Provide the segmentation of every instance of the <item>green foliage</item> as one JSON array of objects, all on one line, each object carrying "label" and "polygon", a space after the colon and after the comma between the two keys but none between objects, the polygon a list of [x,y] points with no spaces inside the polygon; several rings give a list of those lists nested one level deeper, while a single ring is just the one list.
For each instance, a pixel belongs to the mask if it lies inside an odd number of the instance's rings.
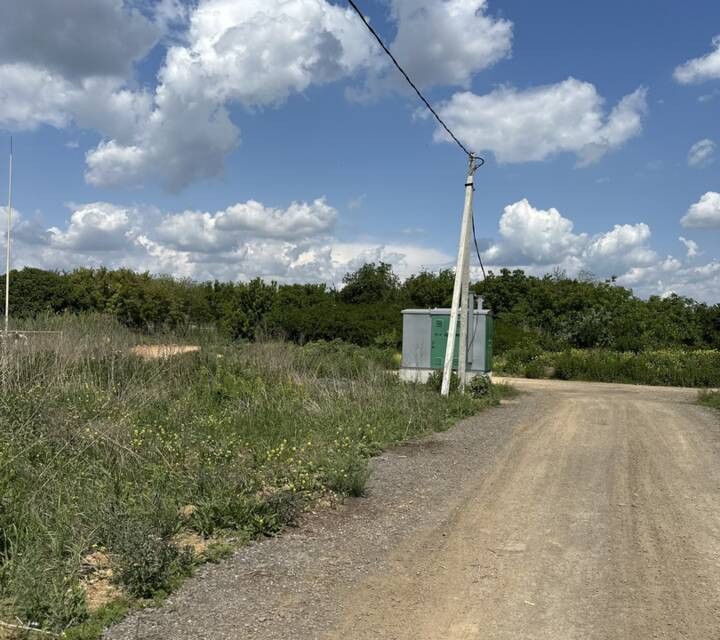
[{"label": "green foliage", "polygon": [[713,408],[720,410],[720,391],[713,391],[705,390],[701,391],[698,398],[700,403]]},{"label": "green foliage", "polygon": [[[442,388],[443,372],[442,370],[434,370],[427,379],[426,386],[439,394]],[[449,389],[451,393],[458,390],[460,381],[458,376],[454,371],[451,373]]]},{"label": "green foliage", "polygon": [[451,303],[454,281],[454,271],[447,269],[436,274],[431,272],[424,271],[419,274],[411,276],[403,283],[403,291],[409,305],[418,308],[438,308],[449,307]]},{"label": "green foliage", "polygon": [[394,298],[399,288],[399,279],[392,271],[391,264],[381,262],[377,264],[373,263],[365,264],[355,272],[347,274],[343,279],[344,286],[340,294],[341,300],[347,303],[362,304],[386,302]]},{"label": "green foliage", "polygon": [[115,579],[130,595],[141,598],[150,598],[168,591],[178,576],[189,575],[193,562],[192,552],[185,549],[180,549],[172,543],[168,537],[162,535],[153,524],[148,522],[143,513],[140,516],[124,522],[121,530],[113,533],[111,540],[115,563]]},{"label": "green foliage", "polygon": [[[369,263],[344,277],[342,290],[337,291],[320,284],[279,285],[256,279],[248,282],[230,283],[212,282],[196,283],[127,270],[79,269],[67,274],[27,268],[13,273],[11,284],[12,318],[32,318],[45,313],[78,312],[99,312],[112,315],[124,325],[146,333],[188,331],[210,323],[232,340],[249,341],[265,337],[280,337],[299,343],[340,339],[357,345],[397,349],[401,340],[401,309],[408,307],[432,308],[450,305],[454,279],[453,271],[420,272],[401,283],[387,263]],[[653,297],[644,302],[612,281],[596,282],[588,275],[572,280],[560,272],[542,277],[527,276],[522,270],[503,270],[472,286],[496,316],[495,354],[501,356],[519,346],[533,344],[544,351],[561,351],[570,348],[639,352],[672,348],[695,349],[720,349],[720,305],[710,306],[679,296]]]},{"label": "green foliage", "polygon": [[606,349],[593,349],[589,350],[569,349],[559,352],[544,352],[535,348],[517,347],[496,360],[497,370],[513,375],[519,375],[532,378],[553,377],[566,380],[580,380],[669,386],[712,387],[720,385],[720,352],[715,350],[697,350],[691,351],[679,349],[646,351],[640,353],[611,351]]},{"label": "green foliage", "polygon": [[69,637],[94,638],[106,618],[87,609],[84,588],[88,554],[100,548],[108,555],[116,580],[128,600],[151,597],[170,591],[195,562],[181,541],[183,532],[223,538],[225,531],[242,540],[280,532],[308,504],[329,491],[361,496],[367,479],[368,459],[390,444],[446,426],[497,401],[493,393],[477,399],[468,394],[443,398],[421,385],[406,385],[385,370],[386,349],[337,342],[312,342],[302,347],[284,342],[233,343],[217,332],[193,329],[165,339],[178,343],[190,338],[202,351],[165,359],[143,360],[129,351],[142,338],[106,316],[65,316],[45,317],[36,322],[64,332],[58,336],[39,336],[8,343],[11,362],[0,397],[0,601],[4,614],[58,632],[70,626]]},{"label": "green foliage", "polygon": [[473,397],[480,398],[488,396],[492,390],[492,384],[491,380],[487,375],[477,374],[471,379],[467,385],[467,390]]}]

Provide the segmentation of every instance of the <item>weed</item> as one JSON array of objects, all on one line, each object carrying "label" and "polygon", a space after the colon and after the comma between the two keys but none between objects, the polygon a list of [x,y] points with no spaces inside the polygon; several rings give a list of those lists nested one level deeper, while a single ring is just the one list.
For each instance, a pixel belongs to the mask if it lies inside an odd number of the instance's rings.
[{"label": "weed", "polygon": [[[4,365],[0,401],[0,601],[3,613],[80,640],[98,636],[99,630],[123,608],[88,612],[83,593],[83,557],[100,548],[109,557],[114,578],[129,598],[156,598],[172,589],[196,562],[189,550],[177,547],[180,532],[244,540],[263,535],[274,535],[293,522],[303,506],[332,491],[344,495],[362,495],[368,476],[368,458],[391,444],[448,426],[498,400],[495,389],[479,398],[463,393],[444,398],[422,385],[404,384],[387,371],[390,337],[380,346],[363,348],[334,341],[300,346],[278,342],[233,344],[211,331],[200,329],[181,335],[153,336],[155,342],[198,345],[200,351],[151,360],[133,355],[132,348],[148,341],[102,316],[49,318],[50,328],[62,330],[62,335],[12,342]],[[204,556],[217,560],[227,549],[210,547]]]}]

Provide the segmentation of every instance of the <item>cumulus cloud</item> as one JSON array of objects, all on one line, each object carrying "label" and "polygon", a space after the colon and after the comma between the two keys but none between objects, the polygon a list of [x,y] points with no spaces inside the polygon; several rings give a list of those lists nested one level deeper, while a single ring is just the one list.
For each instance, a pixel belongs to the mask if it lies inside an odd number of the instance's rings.
[{"label": "cumulus cloud", "polygon": [[138,215],[135,210],[117,206],[103,202],[95,202],[75,207],[72,212],[68,226],[62,230],[57,227],[51,227],[48,231],[48,243],[51,247],[63,250],[70,250],[80,253],[103,252],[123,249],[127,243],[127,239],[132,229],[133,221]]},{"label": "cumulus cloud", "polygon": [[[476,151],[492,151],[499,162],[516,162],[539,161],[563,152],[576,154],[581,165],[592,163],[608,152],[621,146],[641,131],[643,117],[647,109],[646,90],[641,88],[626,96],[606,115],[604,108],[604,101],[592,84],[569,78],[561,83],[523,90],[503,86],[486,95],[477,95],[471,92],[459,92],[440,107],[440,113],[460,138]],[[434,137],[439,141],[448,141],[446,134],[438,128]]]},{"label": "cumulus cloud", "polygon": [[500,239],[494,243],[484,252],[483,259],[490,264],[508,266],[530,266],[534,269],[541,268],[550,269],[557,267],[576,273],[583,270],[603,275],[616,275],[618,271],[633,266],[652,264],[657,258],[657,254],[649,247],[650,227],[644,223],[615,225],[610,231],[591,236],[586,233],[575,233],[573,221],[563,216],[557,209],[551,208],[547,210],[537,209],[525,199],[506,206],[500,218],[498,228]]},{"label": "cumulus cloud", "polygon": [[695,143],[690,149],[688,155],[688,162],[689,166],[697,168],[703,168],[713,163],[716,146],[715,142],[709,139],[704,139]]},{"label": "cumulus cloud", "polygon": [[[510,21],[488,15],[488,0],[447,0],[440,2],[433,0],[391,0],[391,18],[397,25],[397,32],[390,46],[391,51],[418,85],[425,88],[438,85],[468,87],[474,74],[493,65],[511,54],[513,26]],[[372,66],[364,89],[351,91],[351,97],[366,98],[375,97],[387,90],[407,91],[407,87],[397,70],[382,56]]]},{"label": "cumulus cloud", "polygon": [[[352,10],[327,0],[199,0],[194,4],[176,0],[160,0],[140,13],[128,0],[69,0],[65,2],[8,0],[17,19],[0,24],[0,127],[29,130],[45,123],[62,129],[72,123],[81,128],[98,130],[103,140],[86,154],[86,182],[101,187],[158,183],[175,192],[194,181],[220,174],[226,156],[240,144],[240,132],[229,116],[235,104],[252,111],[281,105],[288,97],[311,87],[363,74],[369,85],[397,87],[387,62]],[[393,47],[422,86],[441,84],[468,86],[472,75],[510,54],[512,23],[488,15],[487,0],[392,0],[390,20],[398,26]],[[133,88],[133,67],[160,39],[168,49],[153,88]],[[33,33],[51,34],[38,45]]]},{"label": "cumulus cloud", "polygon": [[32,0],[3,0],[3,13],[5,17],[0,23],[0,62],[7,64],[25,64],[50,71],[72,81],[99,76],[128,77],[131,73],[133,63],[143,58],[157,41],[160,32],[150,19],[121,0]]},{"label": "cumulus cloud", "polygon": [[[502,267],[522,268],[530,273],[540,275],[559,269],[572,276],[588,271],[601,280],[615,275],[618,284],[631,288],[640,296],[678,294],[713,303],[720,301],[720,263],[716,260],[700,265],[690,265],[672,256],[661,257],[650,247],[651,229],[646,223],[618,224],[608,231],[592,235],[575,232],[573,222],[555,209],[542,210],[534,207],[526,199],[505,207],[498,228],[499,237],[482,255],[487,268],[496,270]],[[680,238],[687,250],[688,259],[701,255],[695,242]]]},{"label": "cumulus cloud", "polygon": [[293,203],[286,209],[271,208],[252,200],[245,203],[238,203],[214,214],[191,211],[165,216],[158,228],[158,236],[173,248],[199,252],[212,252],[230,249],[251,238],[298,240],[322,235],[332,231],[338,213],[321,198],[311,203]]},{"label": "cumulus cloud", "polygon": [[720,193],[714,192],[708,192],[703,195],[699,201],[691,205],[687,212],[681,220],[681,224],[687,228],[720,228]]},{"label": "cumulus cloud", "polygon": [[237,203],[218,212],[187,211],[176,213],[164,213],[151,206],[123,206],[105,202],[69,205],[71,213],[65,224],[46,228],[37,220],[28,220],[16,211],[14,219],[14,266],[29,265],[57,269],[68,269],[80,266],[124,267],[197,279],[243,280],[258,277],[285,282],[311,282],[340,283],[344,274],[367,261],[391,261],[401,275],[409,275],[423,268],[434,269],[450,266],[453,258],[439,250],[406,243],[340,242],[333,233],[338,211],[322,198],[309,202],[295,202],[284,208],[274,208],[255,201]]},{"label": "cumulus cloud", "polygon": [[348,76],[368,65],[374,54],[372,43],[351,11],[321,0],[203,0],[191,14],[185,44],[171,46],[159,75],[151,111],[134,129],[123,136],[112,137],[88,153],[86,178],[92,185],[105,186],[159,181],[171,190],[177,190],[195,180],[217,175],[222,169],[224,157],[239,144],[240,133],[228,115],[228,104],[239,104],[249,109],[280,104],[293,93],[301,92],[314,84],[322,84]]},{"label": "cumulus cloud", "polygon": [[618,284],[632,288],[638,294],[646,296],[653,295],[666,296],[674,293],[680,295],[686,296],[713,304],[719,302],[718,293],[720,289],[720,262],[714,260],[702,265],[692,266],[683,265],[680,261],[669,256],[652,265],[630,269],[627,273],[618,278]]},{"label": "cumulus cloud", "polygon": [[546,265],[558,262],[558,258],[577,255],[588,240],[585,234],[574,235],[572,221],[562,216],[557,209],[541,210],[532,206],[526,198],[513,204],[506,206],[499,222],[500,242],[491,246],[486,253],[485,258],[494,264],[499,263],[510,265],[533,263],[533,264]]},{"label": "cumulus cloud", "polygon": [[712,40],[713,50],[703,56],[689,60],[676,68],[674,72],[674,77],[676,81],[682,84],[687,84],[698,83],[709,80],[720,78],[720,34]]}]

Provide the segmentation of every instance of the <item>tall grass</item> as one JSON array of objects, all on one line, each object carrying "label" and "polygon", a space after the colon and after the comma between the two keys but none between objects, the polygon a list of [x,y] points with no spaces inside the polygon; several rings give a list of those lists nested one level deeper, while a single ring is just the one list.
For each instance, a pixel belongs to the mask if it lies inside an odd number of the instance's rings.
[{"label": "tall grass", "polygon": [[87,586],[93,552],[109,559],[114,584],[124,598],[151,598],[169,591],[194,563],[193,555],[178,541],[187,530],[206,537],[229,531],[240,538],[275,534],[294,519],[303,506],[329,492],[358,495],[364,491],[368,457],[392,443],[445,426],[496,401],[497,390],[480,399],[455,394],[446,400],[426,387],[402,384],[362,348],[335,343],[298,346],[282,343],[233,345],[204,330],[181,336],[165,336],[165,340],[198,343],[202,351],[165,359],[143,360],[129,351],[140,339],[106,317],[92,316],[46,321],[42,328],[62,329],[62,335],[30,335],[4,344],[0,406],[0,616],[58,631],[83,623],[90,616]]},{"label": "tall grass", "polygon": [[720,350],[659,350],[636,353],[630,352],[617,352],[603,349],[581,350],[573,349],[560,352],[545,352],[536,347],[516,347],[495,360],[495,371],[534,378],[551,377],[561,379],[628,383],[667,386],[710,387],[720,386]]}]

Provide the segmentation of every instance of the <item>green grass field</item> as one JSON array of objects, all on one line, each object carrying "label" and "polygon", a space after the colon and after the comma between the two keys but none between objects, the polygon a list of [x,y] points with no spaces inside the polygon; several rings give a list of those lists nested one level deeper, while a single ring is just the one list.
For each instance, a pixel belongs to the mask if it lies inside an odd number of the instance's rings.
[{"label": "green grass field", "polygon": [[174,588],[199,560],[216,558],[225,549],[222,542],[195,553],[184,541],[240,541],[281,531],[305,506],[330,495],[362,495],[368,473],[368,458],[388,446],[429,431],[439,430],[496,402],[502,391],[494,387],[481,398],[455,394],[446,400],[428,387],[403,384],[387,371],[381,353],[339,343],[316,343],[302,347],[285,343],[231,344],[211,332],[196,331],[185,336],[165,336],[155,341],[198,345],[201,351],[159,359],[144,359],[130,353],[139,338],[106,317],[93,316],[57,319],[63,335],[33,335],[4,344],[0,406],[0,619],[25,623],[57,632],[69,629],[68,638],[96,637],[105,623],[139,600],[160,597]]}]

